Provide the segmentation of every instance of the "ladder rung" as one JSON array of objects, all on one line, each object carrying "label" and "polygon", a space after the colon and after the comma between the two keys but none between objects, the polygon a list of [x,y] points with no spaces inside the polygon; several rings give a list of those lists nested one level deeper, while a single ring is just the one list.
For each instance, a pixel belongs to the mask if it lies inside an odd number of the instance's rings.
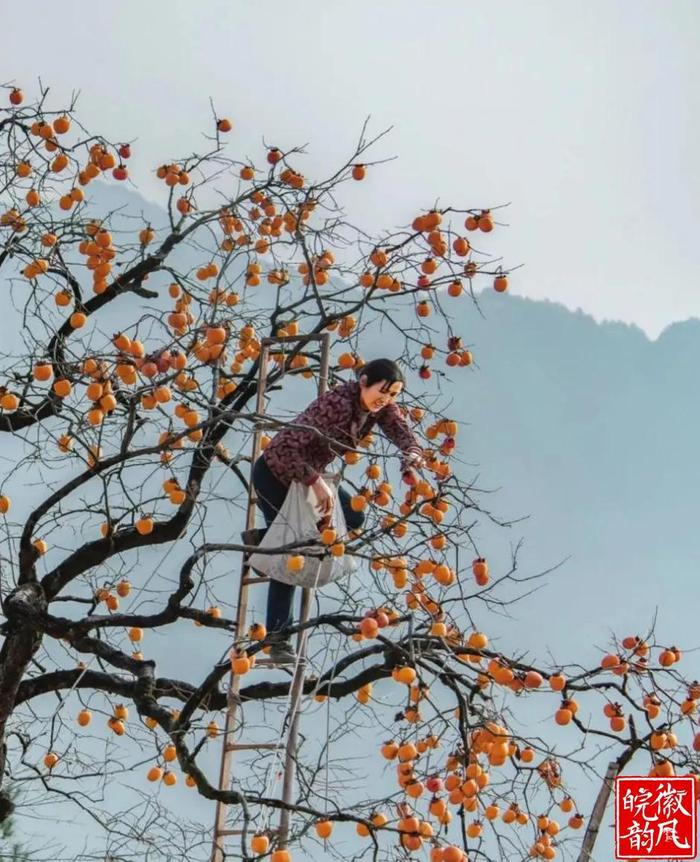
[{"label": "ladder rung", "polygon": [[280,336],[266,336],[261,341],[261,345],[268,346],[278,343],[296,342],[305,343],[311,341],[322,341],[322,334],[318,333],[309,333],[307,334]]},{"label": "ladder rung", "polygon": [[253,584],[257,584],[268,583],[270,580],[270,578],[266,576],[257,576],[253,577],[244,577],[241,582],[246,585]]},{"label": "ladder rung", "polygon": [[[242,835],[246,832],[250,835],[253,830],[249,829],[248,830],[234,829],[224,829],[220,830],[216,833],[216,837],[222,837]],[[268,834],[275,835],[279,833],[279,829],[269,828],[266,830]]]},{"label": "ladder rung", "polygon": [[228,743],[225,747],[226,751],[260,750],[276,750],[284,747],[282,742],[269,743]]},{"label": "ladder rung", "polygon": [[[296,659],[290,662],[278,662],[269,658],[263,658],[261,659],[257,659],[254,665],[251,669],[252,670],[259,667],[276,667],[293,669],[297,663]],[[300,666],[306,664],[306,658],[302,658],[298,660]]]}]

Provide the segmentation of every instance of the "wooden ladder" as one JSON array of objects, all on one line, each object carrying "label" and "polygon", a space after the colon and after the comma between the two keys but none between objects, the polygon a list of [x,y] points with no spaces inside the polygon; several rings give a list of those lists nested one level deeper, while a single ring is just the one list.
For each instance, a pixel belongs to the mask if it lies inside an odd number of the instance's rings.
[{"label": "wooden ladder", "polygon": [[[305,678],[307,631],[302,629],[297,635],[297,661],[291,683],[289,705],[280,739],[286,734],[285,741],[260,743],[232,742],[242,676],[231,673],[220,771],[219,790],[231,790],[233,754],[237,751],[266,750],[284,750],[282,801],[289,806],[293,800],[299,709]],[[264,415],[265,405],[264,399],[267,380],[267,369],[271,346],[275,344],[320,342],[320,365],[318,387],[319,397],[328,389],[330,333],[316,333],[306,335],[263,338],[261,344],[256,405],[256,414]],[[236,622],[236,640],[242,639],[247,630],[246,623],[248,600],[248,588],[252,585],[267,583],[270,579],[253,574],[244,554],[239,585]],[[226,829],[227,804],[217,800],[211,858],[211,862],[223,862],[225,838],[243,835],[243,829]],[[289,835],[290,811],[282,808],[277,835],[280,848],[285,846]],[[257,500],[251,479],[246,514],[246,531],[255,527],[255,511]],[[308,620],[314,590],[304,588],[302,592],[300,624]],[[261,427],[257,426],[254,432],[251,465],[251,472],[260,452]],[[265,659],[256,662],[255,667],[275,666]]]}]

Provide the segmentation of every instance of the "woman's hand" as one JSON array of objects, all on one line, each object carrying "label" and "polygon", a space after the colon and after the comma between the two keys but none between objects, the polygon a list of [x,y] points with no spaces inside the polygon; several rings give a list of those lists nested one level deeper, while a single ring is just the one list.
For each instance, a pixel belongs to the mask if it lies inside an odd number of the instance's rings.
[{"label": "woman's hand", "polygon": [[317,480],[310,486],[316,498],[319,513],[324,517],[329,517],[332,513],[335,500],[334,494],[322,477],[319,476]]},{"label": "woman's hand", "polygon": [[406,465],[412,468],[417,469],[422,469],[425,465],[425,460],[424,456],[420,453],[413,451],[408,453],[405,457]]}]

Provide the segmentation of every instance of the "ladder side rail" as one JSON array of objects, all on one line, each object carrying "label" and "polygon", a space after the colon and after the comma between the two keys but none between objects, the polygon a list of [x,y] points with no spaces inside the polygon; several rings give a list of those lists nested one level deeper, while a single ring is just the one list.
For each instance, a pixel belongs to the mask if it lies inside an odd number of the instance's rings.
[{"label": "ladder side rail", "polygon": [[[236,715],[236,704],[241,682],[240,676],[231,673],[229,677],[229,695],[227,699],[227,710],[223,742],[219,781],[219,789],[228,789],[231,781],[232,761],[233,750],[229,746],[234,731]],[[247,612],[249,579],[245,578],[249,570],[244,557],[239,584],[236,621],[236,638],[240,637],[245,627]],[[246,516],[246,531],[254,527],[257,499],[252,481],[252,472],[260,450],[261,430],[256,427],[253,437],[250,480]],[[217,800],[215,818],[213,848],[211,862],[224,862],[224,849],[217,840],[224,829],[228,807],[223,801]],[[268,346],[264,343],[261,349],[256,400],[256,412],[259,416],[264,411],[264,398],[267,382]]]},{"label": "ladder side rail", "polygon": [[[282,801],[287,805],[291,805],[293,799],[299,716],[299,709],[304,684],[308,630],[303,628],[298,634],[297,643],[298,660],[292,685],[288,734],[285,749]],[[321,359],[318,389],[318,396],[322,395],[327,391],[328,382],[330,344],[330,333],[323,333],[321,340]],[[302,625],[308,621],[314,590],[310,588],[303,588],[300,621]],[[280,816],[279,832],[281,845],[285,846],[289,833],[291,814],[290,809],[283,809]]]}]

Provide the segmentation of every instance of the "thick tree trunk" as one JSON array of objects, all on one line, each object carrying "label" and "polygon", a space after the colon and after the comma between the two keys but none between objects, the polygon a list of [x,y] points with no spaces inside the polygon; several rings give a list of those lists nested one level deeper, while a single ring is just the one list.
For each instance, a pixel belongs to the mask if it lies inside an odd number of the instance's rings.
[{"label": "thick tree trunk", "polygon": [[[42,640],[33,621],[38,616],[46,611],[46,602],[41,587],[34,581],[22,585],[9,594],[4,603],[4,609],[7,620],[4,627],[6,638],[0,651],[0,789],[4,778],[6,754],[5,736],[7,724],[13,712],[17,693],[27,667]],[[0,823],[12,812],[13,806],[8,796],[0,790]]]}]

